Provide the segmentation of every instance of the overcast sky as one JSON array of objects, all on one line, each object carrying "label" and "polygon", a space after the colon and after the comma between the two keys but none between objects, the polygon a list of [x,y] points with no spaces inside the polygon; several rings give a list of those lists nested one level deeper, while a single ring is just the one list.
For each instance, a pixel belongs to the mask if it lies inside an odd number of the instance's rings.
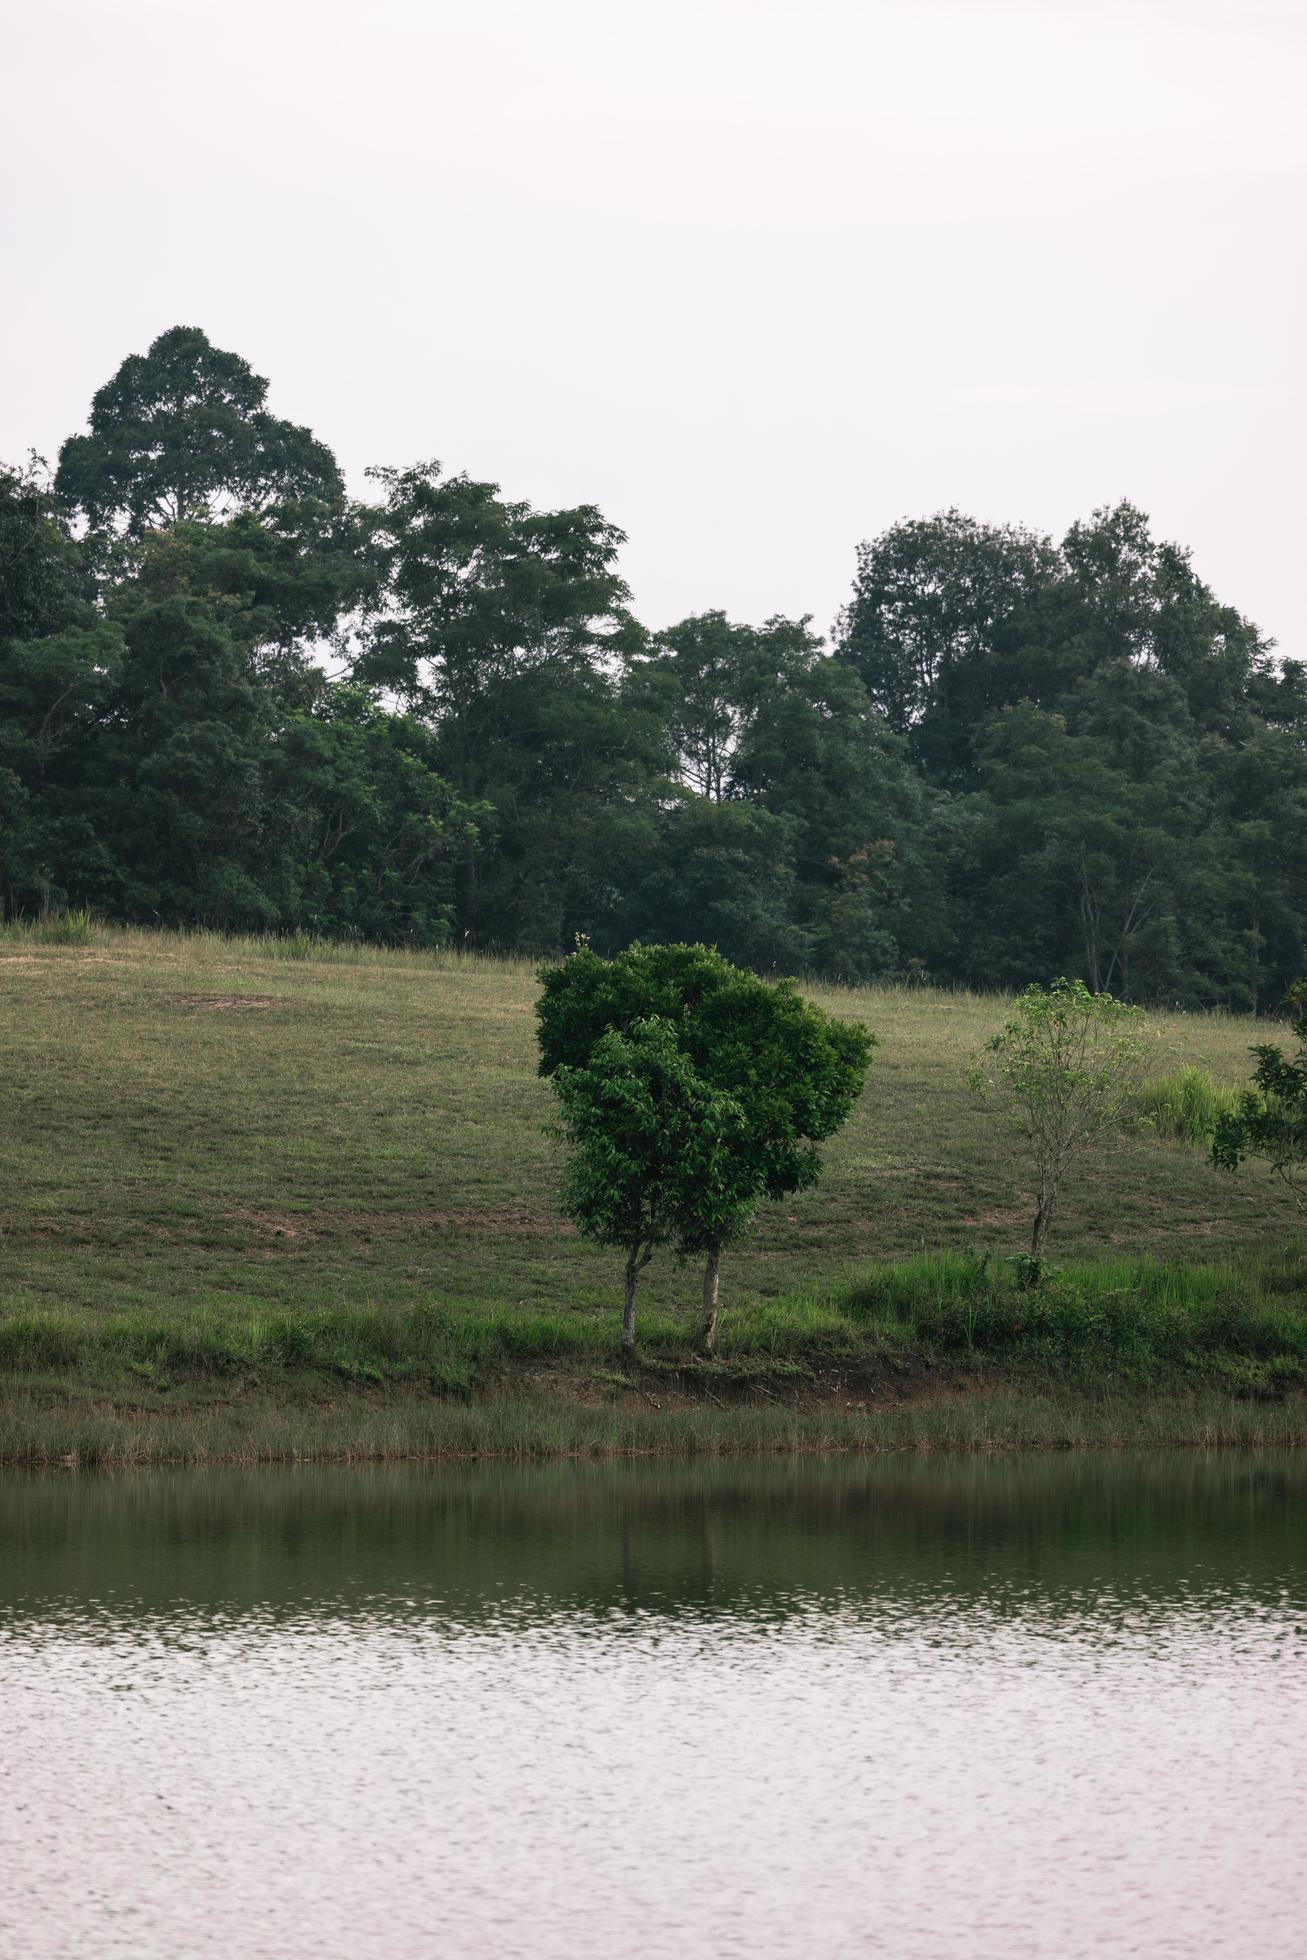
[{"label": "overcast sky", "polygon": [[1160,533],[1191,545],[1199,572],[1291,652],[1307,652],[1302,526],[1307,0],[500,0],[42,0],[5,10],[0,124],[3,393],[0,456],[55,452],[121,359],[173,323],[196,324],[272,378],[270,405],[330,441],[358,490],[365,465],[438,457],[540,505],[594,501],[631,536],[623,561],[641,615],[653,626],[713,605],[744,619],[809,611],[826,631],[851,582],[856,542],[896,519],[948,506],[1054,530],[1122,495],[1149,509]]}]

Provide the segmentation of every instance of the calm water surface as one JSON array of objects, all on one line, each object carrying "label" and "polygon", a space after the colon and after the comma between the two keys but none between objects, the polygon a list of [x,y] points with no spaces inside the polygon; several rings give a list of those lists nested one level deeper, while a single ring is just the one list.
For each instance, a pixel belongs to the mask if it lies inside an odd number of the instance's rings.
[{"label": "calm water surface", "polygon": [[1307,1465],[1289,1460],[1173,1458],[452,1471],[423,1468],[0,1480],[0,1952],[30,1959],[369,1956],[892,1956],[897,1960],[1144,1955],[1298,1960],[1307,1948]]}]

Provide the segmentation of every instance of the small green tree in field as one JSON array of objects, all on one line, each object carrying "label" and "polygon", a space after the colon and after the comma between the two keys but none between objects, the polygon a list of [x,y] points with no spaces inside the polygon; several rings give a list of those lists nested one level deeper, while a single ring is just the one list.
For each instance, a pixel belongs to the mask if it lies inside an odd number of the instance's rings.
[{"label": "small green tree in field", "polygon": [[763,1196],[775,1199],[812,1185],[820,1174],[819,1144],[843,1127],[861,1090],[875,1039],[861,1023],[838,1021],[801,995],[790,980],[770,983],[732,964],[713,947],[689,944],[635,945],[607,960],[582,943],[570,958],[541,972],[543,991],[537,1006],[542,1076],[585,1067],[606,1034],[628,1031],[651,1018],[667,1023],[699,1083],[727,1098],[740,1114],[741,1130],[729,1151],[723,1139],[681,1190],[673,1237],[679,1251],[705,1258],[701,1343],[710,1350],[716,1339],[719,1257]]},{"label": "small green tree in field", "polygon": [[1081,981],[1061,978],[1048,988],[1032,984],[1014,1002],[1010,1018],[986,1046],[985,1059],[971,1076],[980,1092],[991,1091],[1020,1122],[1029,1142],[1037,1179],[1036,1209],[1032,1228],[1031,1257],[1042,1260],[1061,1187],[1072,1164],[1100,1139],[1115,1132],[1136,1091],[1145,1055],[1143,1012],[1104,993],[1092,993]]},{"label": "small green tree in field", "polygon": [[1260,1043],[1251,1050],[1257,1059],[1252,1088],[1242,1093],[1235,1108],[1218,1119],[1213,1139],[1212,1160],[1218,1168],[1234,1171],[1249,1154],[1269,1161],[1273,1173],[1284,1183],[1300,1208],[1307,1209],[1307,1004],[1307,982],[1300,982],[1292,995],[1300,1008],[1292,1027],[1299,1044],[1298,1057],[1286,1057],[1278,1046]]},{"label": "small green tree in field", "polygon": [[[622,1348],[634,1349],[637,1280],[658,1247],[673,1241],[680,1252],[715,1251],[742,1232],[765,1191],[756,1153],[749,1151],[745,1116],[733,1098],[703,1082],[679,1044],[673,1025],[651,1017],[634,1023],[626,1033],[610,1031],[599,1039],[585,1065],[558,1067],[554,1078],[568,1151],[561,1206],[583,1237],[625,1252]],[[716,1289],[713,1259],[712,1324],[715,1333]]]}]

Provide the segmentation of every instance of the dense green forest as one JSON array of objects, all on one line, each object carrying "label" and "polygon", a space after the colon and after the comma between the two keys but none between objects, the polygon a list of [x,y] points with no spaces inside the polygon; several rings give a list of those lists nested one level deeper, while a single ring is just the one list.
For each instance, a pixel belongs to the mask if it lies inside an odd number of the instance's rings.
[{"label": "dense green forest", "polygon": [[351,502],[329,447],[266,409],[267,382],[196,329],[176,327],[122,364],[51,471],[37,460],[0,473],[0,905],[8,918],[86,906],[112,919],[552,953],[583,933],[602,952],[639,940],[706,940],[752,968],[862,980],[901,974],[1004,988],[1066,972],[1133,999],[1274,1008],[1307,961],[1307,669],[1286,660],[1125,502],[1073,526],[1062,541],[948,512],[899,524],[858,548],[853,588],[827,645],[805,617],[745,625],[712,610],[655,631],[635,619],[616,564],[624,535],[593,506],[543,512],[433,463],[371,472],[369,498]]}]

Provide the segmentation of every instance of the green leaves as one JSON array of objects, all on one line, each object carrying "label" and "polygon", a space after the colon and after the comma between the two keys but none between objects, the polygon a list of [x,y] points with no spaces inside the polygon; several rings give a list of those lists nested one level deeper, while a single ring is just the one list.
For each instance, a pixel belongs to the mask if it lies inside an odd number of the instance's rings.
[{"label": "green leaves", "polygon": [[820,1170],[817,1144],[843,1124],[862,1085],[873,1039],[862,1025],[834,1022],[785,982],[771,987],[704,946],[633,947],[609,962],[583,944],[563,965],[542,971],[543,992],[537,1007],[542,1073],[555,1079],[571,1151],[563,1207],[581,1231],[602,1243],[646,1249],[671,1242],[679,1252],[707,1254],[711,1274],[709,1340],[715,1321],[715,1262],[721,1248],[742,1233],[761,1200],[812,1184]]},{"label": "green leaves", "polygon": [[1061,978],[1048,988],[1033,984],[1015,1000],[1010,1018],[987,1045],[988,1066],[983,1061],[971,1072],[973,1088],[993,1094],[1023,1126],[1028,1139],[1039,1185],[1031,1252],[1041,1255],[1063,1179],[1072,1162],[1099,1138],[1116,1131],[1137,1087],[1145,1053],[1145,1021],[1142,1011],[1087,988],[1082,981]]},{"label": "green leaves", "polygon": [[93,399],[89,434],[69,438],[61,448],[56,484],[60,496],[83,512],[93,533],[120,528],[137,541],[151,528],[212,516],[218,508],[255,509],[297,498],[339,499],[344,488],[333,454],[305,428],[273,417],[264,407],[268,385],[240,356],[214,347],[200,329],[176,326],[157,338],[144,356],[130,355]]},{"label": "green leaves", "polygon": [[[1297,1057],[1287,1056],[1276,1044],[1258,1044],[1252,1051],[1258,1059],[1251,1089],[1243,1093],[1236,1109],[1223,1115],[1216,1124],[1212,1147],[1212,1160],[1217,1167],[1234,1172],[1248,1155],[1264,1158],[1301,1208],[1307,1209],[1307,1010],[1302,1010],[1292,1026],[1300,1047]],[[1301,981],[1295,991],[1300,1003],[1307,989]]]},{"label": "green leaves", "polygon": [[551,1075],[561,1066],[583,1064],[606,1031],[628,1029],[637,1021],[655,1016],[676,1027],[681,1047],[705,1083],[736,1098],[746,1115],[752,1151],[762,1165],[767,1195],[776,1197],[810,1184],[819,1172],[816,1145],[834,1133],[847,1118],[865,1077],[874,1037],[859,1023],[839,1022],[802,997],[790,981],[770,984],[734,966],[713,948],[701,945],[635,946],[609,961],[585,947],[560,966],[542,970],[543,992],[537,1007],[542,1074]]},{"label": "green leaves", "polygon": [[[632,618],[618,562],[625,537],[593,504],[545,511],[434,463],[374,471],[369,503],[346,505],[334,457],[310,432],[270,415],[264,378],[197,328],[179,326],[127,359],[94,398],[89,430],[64,444],[53,496],[38,464],[0,477],[0,904],[22,910],[65,901],[135,918],[456,937],[460,944],[549,957],[580,929],[605,953],[640,941],[704,941],[758,974],[813,974],[857,984],[894,974],[1007,991],[1066,971],[1122,998],[1263,1012],[1299,968],[1307,916],[1307,684],[1129,503],[1101,509],[1054,540],[948,511],[899,523],[859,549],[855,586],[828,653],[807,616],[743,623],[708,608],[652,633]],[[349,739],[331,705],[328,666],[396,727]],[[178,731],[171,723],[230,722],[229,734]],[[210,880],[192,860],[205,849],[226,866]],[[163,795],[156,776],[170,758],[177,779]]]},{"label": "green leaves", "polygon": [[758,1167],[745,1151],[745,1116],[737,1101],[703,1081],[681,1047],[675,1026],[657,1017],[636,1021],[626,1033],[611,1031],[600,1038],[585,1066],[560,1068],[554,1079],[570,1151],[562,1209],[584,1235],[606,1245],[652,1247],[674,1241],[680,1251],[695,1251],[737,1236],[764,1193]]},{"label": "green leaves", "polygon": [[[619,642],[628,624],[624,608],[628,593],[613,565],[624,535],[591,506],[545,513],[501,498],[497,485],[442,474],[437,463],[402,469],[376,469],[368,473],[382,487],[382,502],[367,513],[369,547],[379,581],[378,596],[358,674],[399,693],[413,708],[449,714],[459,737],[476,702],[494,685],[528,666],[568,660],[588,665],[605,645]],[[473,759],[459,755],[459,767],[473,768]]]}]

